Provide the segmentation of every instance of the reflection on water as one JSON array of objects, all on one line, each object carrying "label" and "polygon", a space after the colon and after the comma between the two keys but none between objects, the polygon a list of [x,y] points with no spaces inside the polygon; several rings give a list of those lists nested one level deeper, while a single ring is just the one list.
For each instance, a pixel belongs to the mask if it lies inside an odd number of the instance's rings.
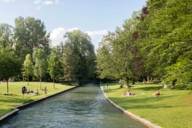
[{"label": "reflection on water", "polygon": [[15,116],[5,123],[1,128],[143,128],[145,127],[129,118],[120,112],[109,103],[105,99],[99,87],[95,86],[89,86],[80,87],[74,90],[69,93],[60,95],[35,105],[34,106],[21,111]]}]

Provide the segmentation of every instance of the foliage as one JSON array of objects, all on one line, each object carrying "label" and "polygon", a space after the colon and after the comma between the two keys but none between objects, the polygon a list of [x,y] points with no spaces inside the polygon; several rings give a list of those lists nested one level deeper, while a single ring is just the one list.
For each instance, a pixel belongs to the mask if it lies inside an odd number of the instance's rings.
[{"label": "foliage", "polygon": [[33,65],[32,58],[30,54],[27,54],[24,61],[23,66],[23,75],[26,80],[29,81],[29,77],[33,75]]},{"label": "foliage", "polygon": [[95,68],[95,57],[94,48],[92,44],[91,45],[90,37],[86,34],[82,32],[79,30],[75,30],[71,32],[69,32],[65,35],[66,39],[64,46],[63,58],[64,72],[64,76],[65,80],[76,81],[79,83],[83,82],[82,81],[94,78]]},{"label": "foliage", "polygon": [[155,78],[165,81],[172,86],[175,84],[179,86],[188,83],[192,81],[190,68],[192,64],[191,62],[192,60],[191,55],[192,57],[192,44],[191,40],[192,32],[190,28],[192,24],[191,1],[186,0],[182,2],[178,0],[164,0],[158,1],[149,0],[147,5],[148,9],[148,14],[140,24],[140,30],[145,29],[140,33],[143,35],[140,39],[140,44],[145,60],[146,72],[148,72],[148,75]]},{"label": "foliage", "polygon": [[114,35],[111,39],[106,42],[106,38],[105,36],[98,51],[97,58],[97,65],[100,76],[102,78],[111,76],[117,79],[140,80],[144,79],[148,81],[151,80],[155,80],[164,82],[172,87],[188,88],[192,80],[191,76],[192,72],[191,68],[192,66],[192,39],[191,41],[192,33],[192,29],[190,29],[192,26],[192,2],[188,0],[181,1],[177,0],[160,0],[156,1],[152,0],[148,0],[147,5],[139,12],[134,13],[133,17],[125,22],[122,28],[116,30],[113,34]]},{"label": "foliage", "polygon": [[56,80],[62,75],[63,75],[63,72],[60,59],[58,53],[56,49],[52,49],[51,53],[48,58],[48,71],[50,76],[54,83],[55,81]]},{"label": "foliage", "polygon": [[4,48],[9,47],[10,48],[14,46],[13,35],[13,27],[7,24],[0,24],[0,48]]},{"label": "foliage", "polygon": [[38,19],[36,19],[32,17],[28,17],[24,18],[23,17],[19,17],[15,19],[15,30],[14,35],[16,43],[16,49],[17,53],[21,58],[23,61],[26,54],[33,54],[33,50],[36,48],[40,48],[44,49],[44,50],[48,55],[49,49],[49,44],[48,40],[49,36],[46,31],[45,28],[45,27],[42,21]]},{"label": "foliage", "polygon": [[19,60],[17,56],[15,56],[14,51],[13,53],[11,49],[7,49],[1,48],[0,51],[0,80],[6,80],[7,82],[7,95],[9,92],[8,81],[9,79],[18,75],[20,71],[21,65]]},{"label": "foliage", "polygon": [[137,34],[135,31],[135,27],[138,22],[139,21],[135,18],[126,21],[122,29],[118,27],[115,33],[110,33],[106,36],[103,39],[98,50],[97,55],[97,63],[98,71],[100,75],[101,78],[110,78],[120,79],[124,80],[126,85],[129,86],[129,82],[139,80],[142,74],[142,69],[143,65],[142,60],[140,53],[136,44],[137,38]]},{"label": "foliage", "polygon": [[37,78],[38,78],[41,83],[42,79],[44,76],[46,72],[47,66],[47,62],[45,57],[45,53],[44,53],[43,49],[38,48],[36,49],[35,50],[33,54],[33,59],[35,64],[34,67],[34,74],[36,77]]}]

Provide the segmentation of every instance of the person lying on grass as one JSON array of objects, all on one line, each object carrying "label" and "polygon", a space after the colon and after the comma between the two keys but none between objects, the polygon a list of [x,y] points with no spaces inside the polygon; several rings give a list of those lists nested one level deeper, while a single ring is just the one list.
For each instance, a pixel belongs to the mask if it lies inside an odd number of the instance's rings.
[{"label": "person lying on grass", "polygon": [[137,95],[135,93],[131,92],[131,89],[129,87],[128,92],[127,90],[124,94],[124,96],[132,96]]},{"label": "person lying on grass", "polygon": [[154,96],[159,97],[160,95],[160,90],[157,90],[154,94]]}]

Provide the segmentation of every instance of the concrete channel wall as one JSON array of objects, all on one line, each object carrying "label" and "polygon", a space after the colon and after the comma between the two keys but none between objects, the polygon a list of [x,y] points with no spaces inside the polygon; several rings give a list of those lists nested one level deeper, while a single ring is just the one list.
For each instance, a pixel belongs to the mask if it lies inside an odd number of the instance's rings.
[{"label": "concrete channel wall", "polygon": [[118,105],[108,98],[108,97],[104,91],[103,87],[101,85],[100,87],[101,89],[105,98],[106,98],[106,100],[119,110],[126,115],[131,118],[141,123],[148,128],[161,128],[161,127],[155,124],[154,124],[151,122],[143,118],[139,117],[139,116],[132,113],[128,111],[127,111],[123,108]]},{"label": "concrete channel wall", "polygon": [[19,111],[31,106],[41,102],[42,101],[46,100],[53,97],[61,94],[64,93],[68,92],[74,89],[79,87],[80,86],[76,86],[69,89],[65,90],[64,90],[60,92],[54,94],[43,98],[38,100],[33,101],[19,106],[15,108],[15,109],[4,115],[0,117],[0,124],[5,121],[9,119],[18,113]]}]

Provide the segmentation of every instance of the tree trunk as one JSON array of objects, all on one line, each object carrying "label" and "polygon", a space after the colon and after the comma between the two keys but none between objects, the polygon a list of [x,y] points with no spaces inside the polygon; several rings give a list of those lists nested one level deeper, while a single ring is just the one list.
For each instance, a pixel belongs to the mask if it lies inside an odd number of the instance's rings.
[{"label": "tree trunk", "polygon": [[128,90],[130,90],[129,82],[129,78],[127,77],[126,77],[125,81],[126,87],[127,85]]},{"label": "tree trunk", "polygon": [[135,80],[133,78],[132,83],[133,86],[135,84]]},{"label": "tree trunk", "polygon": [[174,79],[172,82],[172,88],[175,88],[176,86],[177,79]]},{"label": "tree trunk", "polygon": [[7,86],[7,94],[9,94],[9,86],[8,81],[10,80],[6,80]]},{"label": "tree trunk", "polygon": [[28,77],[27,86],[29,86],[29,75]]},{"label": "tree trunk", "polygon": [[123,84],[121,82],[120,87],[121,88],[123,88]]},{"label": "tree trunk", "polygon": [[151,77],[147,76],[147,83],[150,83],[150,78]]},{"label": "tree trunk", "polygon": [[40,77],[40,91],[42,89],[41,85],[42,79]]},{"label": "tree trunk", "polygon": [[53,77],[53,87],[55,90],[55,79]]}]

